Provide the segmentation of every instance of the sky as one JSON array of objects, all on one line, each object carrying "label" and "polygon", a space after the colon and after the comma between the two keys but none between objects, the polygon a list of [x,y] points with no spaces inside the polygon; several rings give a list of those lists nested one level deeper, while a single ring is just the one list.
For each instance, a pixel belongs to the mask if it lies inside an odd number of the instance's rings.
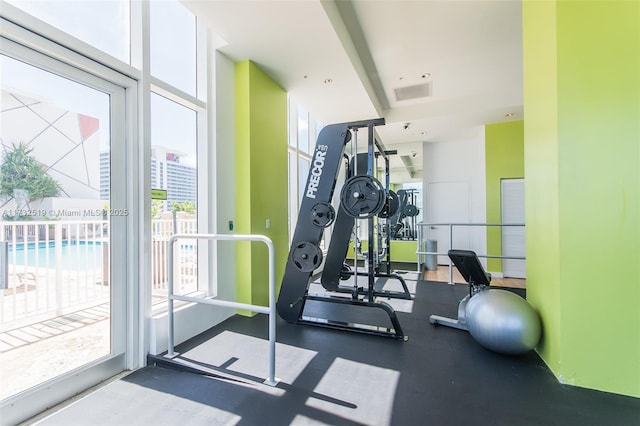
[{"label": "sky", "polygon": [[[7,0],[13,5],[89,44],[125,62],[130,64],[130,9],[128,0],[39,0],[35,1]],[[150,4],[151,34],[151,71],[154,76],[193,96],[196,96],[196,34],[195,17],[179,2],[172,0],[155,0]],[[107,144],[109,140],[108,128],[109,112],[97,91],[3,56],[0,78],[3,86],[16,90],[32,98],[47,101],[69,110],[98,118],[101,124],[101,143]],[[157,145],[187,153],[190,158],[183,158],[182,162],[195,164],[197,137],[196,115],[194,111],[154,94],[152,98],[152,145]]]}]

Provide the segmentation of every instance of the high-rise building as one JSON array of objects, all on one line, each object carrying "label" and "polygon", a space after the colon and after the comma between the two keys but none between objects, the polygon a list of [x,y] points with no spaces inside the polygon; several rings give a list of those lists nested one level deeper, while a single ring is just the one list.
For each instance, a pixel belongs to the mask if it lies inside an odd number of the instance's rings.
[{"label": "high-rise building", "polygon": [[[151,187],[155,189],[167,189],[167,200],[164,204],[164,209],[168,210],[173,202],[181,202],[188,201],[196,205],[197,197],[197,171],[195,166],[181,162],[181,158],[187,157],[185,153],[158,146],[152,147],[151,168]],[[110,157],[109,152],[102,152],[100,155],[100,193],[101,199],[109,199],[109,165]]]},{"label": "high-rise building", "polygon": [[109,180],[110,172],[109,174],[110,166],[109,168],[110,158],[110,151],[101,151],[100,154],[100,199],[104,200],[108,200],[110,195],[110,184]]}]

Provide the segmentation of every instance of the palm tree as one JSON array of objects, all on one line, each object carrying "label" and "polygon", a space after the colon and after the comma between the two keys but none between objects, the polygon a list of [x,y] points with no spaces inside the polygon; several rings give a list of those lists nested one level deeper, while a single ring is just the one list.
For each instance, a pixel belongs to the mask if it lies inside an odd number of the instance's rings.
[{"label": "palm tree", "polygon": [[22,190],[27,191],[29,201],[39,199],[58,196],[61,192],[61,188],[58,182],[54,179],[48,176],[43,165],[35,159],[32,153],[33,149],[21,142],[17,145],[13,144],[11,149],[5,149],[3,157],[3,161],[0,167],[0,197],[8,199],[14,198],[15,190]]}]

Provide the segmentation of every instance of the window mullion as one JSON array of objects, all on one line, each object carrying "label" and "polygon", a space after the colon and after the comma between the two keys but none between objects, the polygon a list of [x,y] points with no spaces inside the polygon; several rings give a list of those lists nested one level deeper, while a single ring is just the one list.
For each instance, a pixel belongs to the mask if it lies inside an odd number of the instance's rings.
[{"label": "window mullion", "polygon": [[196,110],[206,110],[206,103],[186,93],[155,77],[150,76],[151,90],[156,93],[170,100],[188,108]]}]

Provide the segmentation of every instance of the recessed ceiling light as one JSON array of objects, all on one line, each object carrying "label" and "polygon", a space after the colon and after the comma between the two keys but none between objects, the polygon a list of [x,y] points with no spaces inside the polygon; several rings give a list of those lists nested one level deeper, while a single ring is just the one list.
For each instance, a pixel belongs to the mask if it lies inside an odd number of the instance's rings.
[{"label": "recessed ceiling light", "polygon": [[333,80],[331,78],[327,78],[324,80],[324,84],[329,84],[333,83]]}]

